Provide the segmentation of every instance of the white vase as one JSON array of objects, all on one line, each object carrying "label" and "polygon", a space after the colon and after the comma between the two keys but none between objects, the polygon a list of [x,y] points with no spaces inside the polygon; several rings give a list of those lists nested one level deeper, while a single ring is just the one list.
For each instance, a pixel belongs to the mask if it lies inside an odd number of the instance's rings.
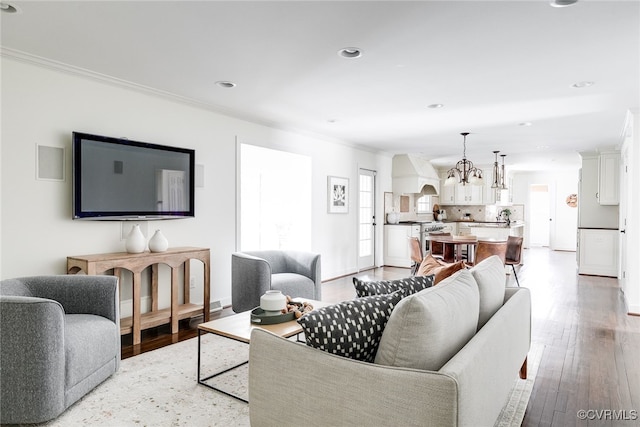
[{"label": "white vase", "polygon": [[146,240],[140,229],[139,225],[135,224],[131,229],[126,239],[125,244],[126,251],[129,253],[140,253],[144,252],[146,245]]},{"label": "white vase", "polygon": [[387,213],[387,222],[390,224],[398,224],[400,217],[399,213],[395,212],[391,212]]},{"label": "white vase", "polygon": [[149,243],[149,248],[151,252],[165,252],[168,248],[168,241],[159,229],[158,229],[150,240]]},{"label": "white vase", "polygon": [[274,312],[279,311],[286,308],[286,304],[287,300],[285,294],[284,296],[280,290],[268,290],[265,294],[261,296],[260,301],[260,308],[266,312]]}]

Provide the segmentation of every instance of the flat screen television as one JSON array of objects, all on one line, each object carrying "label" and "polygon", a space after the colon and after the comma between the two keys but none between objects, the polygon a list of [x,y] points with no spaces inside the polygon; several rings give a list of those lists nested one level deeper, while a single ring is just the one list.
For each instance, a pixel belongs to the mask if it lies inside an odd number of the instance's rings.
[{"label": "flat screen television", "polygon": [[195,150],[173,147],[125,139],[73,132],[73,186],[73,219],[98,220],[146,220],[194,217],[194,184]]}]

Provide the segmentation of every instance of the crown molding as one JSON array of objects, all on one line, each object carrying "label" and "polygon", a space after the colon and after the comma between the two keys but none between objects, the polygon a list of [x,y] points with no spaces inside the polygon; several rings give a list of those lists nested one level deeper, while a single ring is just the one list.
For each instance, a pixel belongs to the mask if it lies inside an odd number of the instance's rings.
[{"label": "crown molding", "polygon": [[303,129],[266,120],[240,112],[172,93],[93,71],[84,68],[71,65],[18,50],[0,46],[0,56],[43,68],[49,69],[66,74],[87,79],[153,96],[226,116],[232,118],[288,132],[292,132],[334,143],[375,153],[380,153],[380,151],[369,147],[338,139]]}]

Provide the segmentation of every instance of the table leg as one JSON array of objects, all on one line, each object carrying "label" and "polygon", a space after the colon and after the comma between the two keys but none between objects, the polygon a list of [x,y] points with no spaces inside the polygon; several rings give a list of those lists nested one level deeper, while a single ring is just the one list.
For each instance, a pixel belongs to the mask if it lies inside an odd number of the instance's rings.
[{"label": "table leg", "polygon": [[141,272],[138,271],[133,273],[132,300],[133,298],[132,321],[132,330],[133,346],[141,344]]},{"label": "table leg", "polygon": [[171,267],[171,333],[176,335],[179,331],[178,305],[178,269],[174,267]]},{"label": "table leg", "polygon": [[198,384],[202,385],[221,393],[241,401],[245,403],[250,403],[246,399],[221,389],[213,385],[208,384],[204,382],[233,370],[249,363],[249,361],[247,360],[203,378],[201,376],[201,336],[202,332],[201,329],[198,329],[198,341],[197,372]]}]

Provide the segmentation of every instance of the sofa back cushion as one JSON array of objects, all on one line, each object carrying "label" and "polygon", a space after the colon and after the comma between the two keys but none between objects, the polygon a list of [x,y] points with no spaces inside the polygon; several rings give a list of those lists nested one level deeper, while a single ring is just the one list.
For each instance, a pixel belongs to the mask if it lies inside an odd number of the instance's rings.
[{"label": "sofa back cushion", "polygon": [[478,287],[471,273],[467,270],[461,270],[443,281],[438,285],[402,299],[394,309],[383,333],[375,359],[375,363],[383,365],[437,371],[473,337],[477,327],[479,308],[479,296]]},{"label": "sofa back cushion", "polygon": [[485,259],[479,263],[470,270],[478,285],[479,293],[479,316],[477,329],[479,330],[498,310],[502,306],[504,302],[506,283],[506,277],[504,265],[500,257],[495,255]]}]

